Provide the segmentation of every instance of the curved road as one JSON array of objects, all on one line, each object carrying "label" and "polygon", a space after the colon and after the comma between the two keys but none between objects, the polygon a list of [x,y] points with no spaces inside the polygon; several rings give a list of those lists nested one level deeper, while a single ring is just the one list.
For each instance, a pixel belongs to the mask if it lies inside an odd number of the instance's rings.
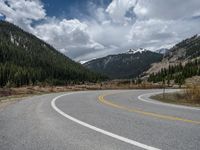
[{"label": "curved road", "polygon": [[73,150],[141,150],[143,149],[152,150],[164,149],[163,150],[200,150],[200,109],[188,107],[172,105],[156,102],[148,98],[148,93],[157,92],[161,92],[161,90],[108,90],[106,91],[92,91],[65,93],[49,94],[38,96],[34,96],[7,106],[0,109],[0,150],[62,150],[66,149]]}]

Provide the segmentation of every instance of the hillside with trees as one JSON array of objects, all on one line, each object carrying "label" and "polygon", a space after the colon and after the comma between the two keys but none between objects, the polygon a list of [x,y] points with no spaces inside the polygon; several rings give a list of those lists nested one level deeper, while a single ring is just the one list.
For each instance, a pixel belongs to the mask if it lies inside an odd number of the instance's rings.
[{"label": "hillside with trees", "polygon": [[[184,84],[186,79],[195,76],[200,76],[200,36],[196,35],[192,37],[182,41],[170,49],[165,56],[162,61],[158,63],[153,65],[149,72],[149,74],[148,81],[156,83],[157,82],[161,82],[165,83],[170,84],[170,82],[173,82],[180,85]],[[152,69],[155,68],[157,69]]]},{"label": "hillside with trees", "polygon": [[184,66],[180,63],[179,65],[171,65],[166,69],[167,68],[162,68],[159,72],[155,73],[153,73],[149,76],[148,81],[151,82],[157,83],[158,82],[164,82],[162,83],[170,85],[170,82],[173,81],[180,86],[186,82],[184,81],[188,78],[195,76],[200,76],[200,59],[195,59],[197,60],[187,62]]},{"label": "hillside with trees", "polygon": [[183,65],[189,61],[193,60],[199,57],[200,57],[200,36],[198,35],[196,35],[192,37],[184,40],[179,43],[178,43],[170,49],[165,54],[163,58],[160,62],[152,64],[152,66],[143,74],[149,75],[153,73],[158,73],[163,68],[167,69],[170,66],[175,66],[180,64],[181,63]]},{"label": "hillside with trees", "polygon": [[152,63],[158,62],[162,60],[163,56],[164,55],[160,54],[146,50],[142,50],[141,49],[137,50],[125,53],[113,55],[111,55],[104,57],[92,60],[83,65],[92,70],[106,75],[113,79],[124,79],[135,78],[139,76],[142,73],[149,68]]},{"label": "hillside with trees", "polygon": [[63,85],[75,83],[81,83],[85,81],[91,82],[95,82],[101,80],[106,78],[98,74],[92,72],[85,68],[80,64],[73,61],[53,48],[53,47],[41,40],[31,34],[24,31],[18,27],[10,23],[4,21],[0,21],[0,87],[10,86],[35,85],[41,83],[49,84],[54,85]]}]

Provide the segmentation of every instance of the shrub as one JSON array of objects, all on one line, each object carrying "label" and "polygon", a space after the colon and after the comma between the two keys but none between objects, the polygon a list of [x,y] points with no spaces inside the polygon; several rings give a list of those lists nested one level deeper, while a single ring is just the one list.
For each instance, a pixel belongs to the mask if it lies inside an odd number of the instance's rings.
[{"label": "shrub", "polygon": [[189,85],[191,86],[187,86],[187,87],[184,91],[186,95],[186,99],[191,102],[195,102],[200,103],[200,86],[198,85]]}]

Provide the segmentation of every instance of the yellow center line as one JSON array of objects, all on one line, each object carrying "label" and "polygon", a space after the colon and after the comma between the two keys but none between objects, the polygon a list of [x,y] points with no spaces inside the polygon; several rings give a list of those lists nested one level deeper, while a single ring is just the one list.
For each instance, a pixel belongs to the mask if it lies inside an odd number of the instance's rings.
[{"label": "yellow center line", "polygon": [[143,111],[136,108],[129,108],[125,106],[114,103],[105,99],[105,96],[112,95],[114,94],[108,94],[106,95],[100,95],[98,98],[101,103],[108,105],[112,107],[128,111],[128,112],[132,112],[140,114],[147,116],[152,116],[150,117],[158,118],[166,120],[180,121],[188,123],[196,124],[200,124],[200,121],[191,120],[177,117],[173,116],[166,115],[150,112]]}]

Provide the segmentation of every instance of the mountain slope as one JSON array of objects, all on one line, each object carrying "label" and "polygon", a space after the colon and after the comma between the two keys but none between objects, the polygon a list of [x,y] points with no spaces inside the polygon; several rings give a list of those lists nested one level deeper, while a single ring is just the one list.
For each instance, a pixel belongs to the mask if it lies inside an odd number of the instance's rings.
[{"label": "mountain slope", "polygon": [[153,66],[147,71],[147,75],[149,75],[148,81],[158,82],[162,82],[166,79],[168,84],[173,80],[173,82],[177,83],[180,85],[184,83],[186,79],[195,76],[200,76],[200,36],[196,35],[183,41],[177,44],[172,48],[170,49],[161,62],[153,64]]},{"label": "mountain slope", "polygon": [[171,64],[171,66],[180,64],[181,62],[183,65],[185,64],[189,61],[196,58],[200,57],[200,36],[196,35],[183,41],[175,45],[175,46],[168,50],[161,62],[153,64],[151,68],[150,69],[146,71],[146,74],[156,73],[160,71],[163,68],[168,68]]},{"label": "mountain slope", "polygon": [[184,40],[181,42],[177,44],[172,48],[168,51],[168,54],[164,57],[171,61],[182,60],[187,60],[195,58],[200,56],[200,36],[198,35],[196,35],[192,37]]},{"label": "mountain slope", "polygon": [[23,85],[36,84],[40,82],[44,83],[44,82],[52,84],[62,84],[85,81],[95,81],[101,79],[101,76],[93,73],[89,71],[82,66],[80,64],[76,63],[57,51],[51,46],[29,33],[25,32],[18,27],[10,23],[4,21],[0,21],[0,87],[7,85],[19,86]]},{"label": "mountain slope", "polygon": [[162,57],[162,55],[160,54],[145,50],[141,49],[138,51],[134,50],[130,50],[126,53],[114,55],[110,55],[105,57],[93,60],[86,63],[83,65],[90,69],[97,72],[102,73],[110,77],[111,78],[132,78],[136,77],[144,71],[148,69],[152,63],[156,62],[161,61]]}]

